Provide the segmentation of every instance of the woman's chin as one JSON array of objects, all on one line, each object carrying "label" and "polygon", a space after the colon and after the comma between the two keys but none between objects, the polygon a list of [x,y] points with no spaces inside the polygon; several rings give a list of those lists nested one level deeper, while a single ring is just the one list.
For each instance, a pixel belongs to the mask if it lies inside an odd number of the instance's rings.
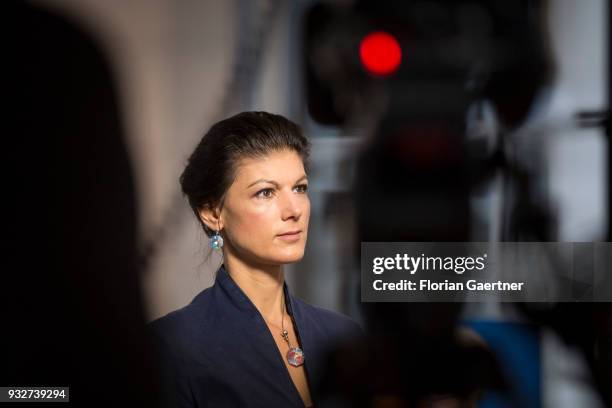
[{"label": "woman's chin", "polygon": [[273,258],[276,263],[282,264],[295,263],[301,261],[304,255],[304,251],[302,247],[302,249],[297,249],[290,251],[286,250],[284,251],[280,251],[274,254],[271,258]]}]

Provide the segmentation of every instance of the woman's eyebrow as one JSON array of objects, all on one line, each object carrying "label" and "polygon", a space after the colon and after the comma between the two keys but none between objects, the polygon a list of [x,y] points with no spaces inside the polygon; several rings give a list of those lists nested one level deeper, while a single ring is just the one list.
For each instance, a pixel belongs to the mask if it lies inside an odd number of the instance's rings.
[{"label": "woman's eyebrow", "polygon": [[[279,188],[279,184],[275,181],[274,180],[262,179],[258,179],[246,187],[249,188],[254,185],[260,183],[268,183],[273,185],[277,188]],[[308,178],[306,177],[308,176],[304,175],[298,179],[295,183],[296,184]]]},{"label": "woman's eyebrow", "polygon": [[269,183],[275,185],[278,189],[278,183],[272,180],[263,179],[259,179],[255,181],[248,186],[246,187],[249,188],[254,185],[260,183]]}]

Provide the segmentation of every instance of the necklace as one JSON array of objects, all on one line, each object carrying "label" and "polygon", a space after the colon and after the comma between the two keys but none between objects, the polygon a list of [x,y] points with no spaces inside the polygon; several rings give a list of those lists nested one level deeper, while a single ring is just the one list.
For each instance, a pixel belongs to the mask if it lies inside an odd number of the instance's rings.
[{"label": "necklace", "polygon": [[301,366],[304,362],[305,358],[304,353],[302,349],[298,347],[292,347],[289,338],[288,332],[284,326],[285,302],[283,296],[282,309],[282,318],[281,320],[282,330],[281,334],[283,338],[287,343],[289,347],[289,349],[286,355],[287,360],[291,365],[296,367]]}]

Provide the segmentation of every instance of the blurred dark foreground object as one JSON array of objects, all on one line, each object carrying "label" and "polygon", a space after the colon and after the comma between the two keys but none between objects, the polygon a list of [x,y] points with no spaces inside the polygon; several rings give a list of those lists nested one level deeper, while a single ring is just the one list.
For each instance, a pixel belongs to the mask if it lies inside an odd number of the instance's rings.
[{"label": "blurred dark foreground object", "polygon": [[9,247],[4,262],[3,298],[7,303],[3,309],[2,328],[5,345],[2,349],[1,386],[70,386],[70,406],[99,407],[125,406],[154,407],[158,399],[155,372],[150,362],[137,264],[136,203],[132,176],[124,139],[114,81],[105,58],[90,38],[62,18],[20,2],[7,5],[16,52],[8,61],[18,64],[13,85],[19,88],[13,101],[11,119],[17,121],[15,128],[3,135],[4,173],[5,232]]},{"label": "blurred dark foreground object", "polygon": [[495,359],[485,346],[472,342],[452,342],[447,339],[428,341],[421,339],[391,335],[378,334],[348,343],[331,353],[325,377],[319,385],[318,393],[320,397],[317,407],[367,407],[376,408],[443,407],[475,407],[478,399],[484,391],[504,392],[508,390],[507,384]]}]

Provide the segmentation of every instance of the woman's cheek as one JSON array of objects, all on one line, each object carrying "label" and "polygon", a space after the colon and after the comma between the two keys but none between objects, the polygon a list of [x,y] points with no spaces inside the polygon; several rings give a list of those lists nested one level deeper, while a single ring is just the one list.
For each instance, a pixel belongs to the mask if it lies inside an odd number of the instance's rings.
[{"label": "woman's cheek", "polygon": [[253,241],[257,241],[263,238],[271,224],[269,218],[268,211],[264,208],[258,207],[256,208],[251,208],[242,212],[242,216],[238,226],[237,224],[237,229],[244,238]]},{"label": "woman's cheek", "polygon": [[305,196],[304,209],[305,207],[304,213],[306,217],[307,221],[309,219],[311,206],[310,205],[310,201],[308,196]]}]

